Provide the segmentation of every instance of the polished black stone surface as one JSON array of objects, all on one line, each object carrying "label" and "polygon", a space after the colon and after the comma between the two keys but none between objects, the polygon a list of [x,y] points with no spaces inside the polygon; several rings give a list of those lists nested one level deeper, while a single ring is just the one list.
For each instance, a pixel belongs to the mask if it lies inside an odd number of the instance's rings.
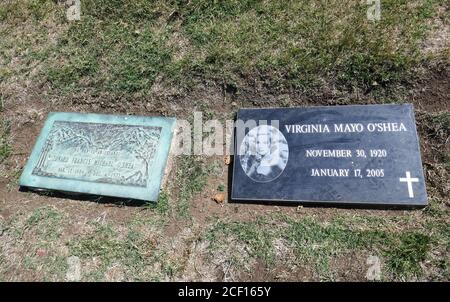
[{"label": "polished black stone surface", "polygon": [[[231,198],[235,201],[277,202],[327,203],[399,206],[426,206],[427,198],[413,108],[409,103],[400,105],[369,105],[293,108],[240,109],[237,116]],[[242,126],[245,121],[247,127]]]}]

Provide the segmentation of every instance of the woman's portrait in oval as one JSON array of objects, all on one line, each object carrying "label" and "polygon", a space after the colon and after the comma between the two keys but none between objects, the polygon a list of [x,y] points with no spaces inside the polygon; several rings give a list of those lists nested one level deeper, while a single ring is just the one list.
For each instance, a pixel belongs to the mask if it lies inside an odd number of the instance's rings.
[{"label": "woman's portrait in oval", "polygon": [[280,176],[285,168],[289,157],[289,150],[287,142],[283,134],[275,127],[267,125],[261,125],[250,130],[244,138],[240,147],[240,162],[241,166],[248,177],[257,182],[269,182]]}]

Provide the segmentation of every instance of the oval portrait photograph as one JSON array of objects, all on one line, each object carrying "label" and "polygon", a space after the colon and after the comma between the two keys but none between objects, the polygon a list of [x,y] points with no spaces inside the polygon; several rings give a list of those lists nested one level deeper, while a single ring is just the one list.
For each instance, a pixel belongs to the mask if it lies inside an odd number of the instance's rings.
[{"label": "oval portrait photograph", "polygon": [[288,161],[289,154],[289,150],[287,142],[283,134],[275,127],[267,125],[261,125],[250,130],[243,140],[239,150],[240,162],[242,168],[248,177],[257,182],[268,182],[272,181],[280,176],[284,170]]}]

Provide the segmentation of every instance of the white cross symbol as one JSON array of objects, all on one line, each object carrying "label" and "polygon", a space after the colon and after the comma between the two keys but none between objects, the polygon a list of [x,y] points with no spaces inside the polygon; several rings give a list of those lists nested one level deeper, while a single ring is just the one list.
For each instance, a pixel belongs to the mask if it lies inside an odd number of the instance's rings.
[{"label": "white cross symbol", "polygon": [[414,196],[412,184],[414,182],[419,182],[419,179],[417,178],[411,178],[411,176],[410,171],[406,171],[406,178],[399,178],[400,182],[406,182],[408,186],[408,188],[409,198],[413,198]]}]

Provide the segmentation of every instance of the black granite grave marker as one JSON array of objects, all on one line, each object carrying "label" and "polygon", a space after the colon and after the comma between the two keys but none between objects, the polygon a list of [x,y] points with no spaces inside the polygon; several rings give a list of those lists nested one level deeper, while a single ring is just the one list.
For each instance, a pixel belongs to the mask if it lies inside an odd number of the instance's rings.
[{"label": "black granite grave marker", "polygon": [[410,206],[426,206],[427,198],[412,104],[401,105],[367,105],[299,108],[239,109],[235,137],[235,156],[233,172],[231,199],[239,201],[272,201],[377,205]]}]

